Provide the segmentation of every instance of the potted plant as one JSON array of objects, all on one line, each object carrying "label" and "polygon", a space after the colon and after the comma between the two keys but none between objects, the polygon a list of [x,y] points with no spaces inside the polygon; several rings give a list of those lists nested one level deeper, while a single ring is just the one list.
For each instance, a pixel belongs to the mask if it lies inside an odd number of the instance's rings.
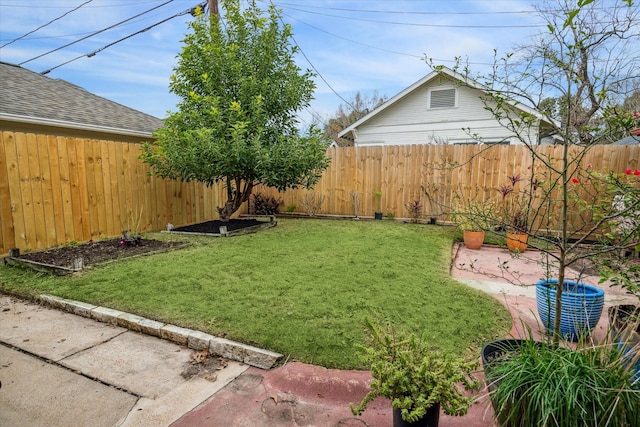
[{"label": "potted plant", "polygon": [[414,426],[423,425],[437,427],[438,423],[440,408],[448,415],[462,416],[466,413],[474,399],[463,392],[477,389],[480,383],[472,374],[477,366],[477,362],[466,362],[462,359],[447,353],[433,350],[426,340],[417,338],[415,334],[398,333],[367,320],[366,324],[369,334],[369,344],[363,347],[362,360],[370,367],[373,378],[370,385],[371,389],[357,406],[351,405],[351,409],[354,415],[360,415],[366,408],[368,403],[380,396],[390,399],[394,412],[394,427],[409,425]]},{"label": "potted plant", "polygon": [[437,185],[431,182],[426,189],[424,186],[422,188],[429,204],[430,214],[429,219],[431,224],[436,224],[437,220],[442,208],[443,203],[438,200],[443,195]]},{"label": "potted plant", "polygon": [[507,228],[506,235],[506,241],[507,247],[511,252],[520,253],[524,252],[528,246],[528,210],[524,209],[517,209],[512,215],[510,219],[510,224]]},{"label": "potted plant", "polygon": [[[562,287],[561,303],[562,307],[558,333],[565,339],[575,341],[589,334],[599,321],[604,307],[604,290],[588,284],[565,280]],[[556,305],[556,295],[558,287],[557,279],[546,279],[536,282],[536,298],[537,310],[543,325],[550,331],[555,331]]]},{"label": "potted plant", "polygon": [[374,218],[377,220],[382,220],[383,214],[381,207],[381,202],[382,192],[378,190],[377,190],[372,193],[374,194],[373,195],[375,200],[375,207]]},{"label": "potted plant", "polygon": [[468,199],[464,202],[460,201],[460,197],[456,197],[451,215],[452,219],[463,232],[463,240],[466,247],[470,249],[476,250],[481,248],[484,241],[485,231],[489,229],[494,219],[494,204],[490,201],[479,201],[476,199]]},{"label": "potted plant", "polygon": [[499,212],[500,220],[500,227],[505,231],[506,245],[510,252],[522,253],[528,248],[529,226],[529,214],[532,207],[532,199],[531,195],[535,193],[537,189],[537,181],[534,176],[531,181],[529,186],[524,190],[520,190],[517,185],[519,182],[523,181],[523,177],[520,173],[509,176],[508,182],[499,186],[497,190],[501,196]]},{"label": "potted plant", "polygon": [[637,385],[630,370],[625,366],[623,353],[608,340],[598,345],[582,342],[575,350],[549,343],[537,342],[530,337],[522,340],[503,340],[486,344],[482,351],[482,361],[495,418],[502,427],[537,426],[637,426],[640,419],[640,409]]}]

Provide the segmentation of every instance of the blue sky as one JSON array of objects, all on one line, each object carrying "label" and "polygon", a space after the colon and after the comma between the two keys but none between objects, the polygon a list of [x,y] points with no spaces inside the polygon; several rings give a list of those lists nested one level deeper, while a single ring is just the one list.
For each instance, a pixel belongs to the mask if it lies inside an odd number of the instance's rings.
[{"label": "blue sky", "polygon": [[[331,116],[345,99],[350,101],[357,92],[393,96],[431,71],[423,59],[425,55],[444,65],[451,65],[456,56],[470,61],[473,71],[486,71],[496,50],[506,53],[545,28],[533,12],[531,2],[510,0],[272,0],[283,12],[283,20],[293,26],[295,40],[304,54],[297,57],[300,68],[312,68],[317,73],[315,98],[310,109],[299,114],[303,126],[311,121],[313,114],[322,121]],[[66,62],[71,62],[49,72],[46,76],[66,80],[96,94],[163,119],[168,110],[175,110],[176,99],[168,90],[169,77],[176,63],[190,15],[179,16],[159,25],[153,25],[198,5],[199,0],[91,0],[75,11],[71,11],[89,0],[0,0],[0,47],[0,60],[22,66],[36,72],[43,72]],[[156,9],[106,31],[33,60],[34,58],[149,10]],[[151,26],[149,30],[108,47],[91,57],[84,56]],[[67,15],[17,41],[11,41],[66,13]],[[265,9],[269,2],[258,0],[258,4]]]}]

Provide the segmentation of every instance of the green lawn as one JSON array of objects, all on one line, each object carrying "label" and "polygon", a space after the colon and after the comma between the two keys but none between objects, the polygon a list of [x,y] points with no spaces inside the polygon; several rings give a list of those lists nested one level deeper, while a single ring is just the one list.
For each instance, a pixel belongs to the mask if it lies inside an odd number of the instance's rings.
[{"label": "green lawn", "polygon": [[[280,220],[277,227],[244,236],[228,238],[193,238],[194,245],[186,249],[121,261],[93,269],[77,277],[51,277],[13,267],[0,266],[0,290],[21,295],[46,293],[130,312],[153,319],[203,331],[285,354],[291,359],[337,368],[362,367],[357,358],[357,344],[364,340],[364,317],[389,318],[394,324],[427,336],[436,347],[463,355],[471,354],[489,339],[506,336],[512,322],[506,310],[490,296],[461,285],[449,277],[452,244],[456,231],[449,227],[376,221],[289,220]],[[168,238],[166,234],[157,233],[147,237]]]}]

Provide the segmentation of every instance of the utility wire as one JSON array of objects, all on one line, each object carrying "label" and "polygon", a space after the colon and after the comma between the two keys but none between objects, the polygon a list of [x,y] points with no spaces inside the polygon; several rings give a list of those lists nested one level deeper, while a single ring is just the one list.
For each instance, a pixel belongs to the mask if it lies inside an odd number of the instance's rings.
[{"label": "utility wire", "polygon": [[535,13],[535,10],[509,11],[495,11],[487,12],[483,11],[463,12],[451,12],[441,11],[435,12],[413,11],[374,10],[329,7],[321,6],[316,6],[305,4],[301,5],[301,4],[282,2],[278,2],[277,5],[284,6],[302,7],[312,9],[332,10],[349,12],[366,13],[397,14],[420,15],[483,15],[506,14],[528,14]]},{"label": "utility wire", "polygon": [[329,83],[322,75],[318,70],[311,62],[295,39],[293,35],[290,36],[294,42],[299,49],[301,54],[303,55],[306,60],[316,73],[333,93],[341,99],[346,104],[350,106],[354,111],[357,111],[355,107],[348,101],[339,94]]},{"label": "utility wire", "polygon": [[77,43],[91,37],[116,27],[150,12],[174,1],[175,0],[169,0],[164,3],[145,11],[118,23],[112,25],[108,27],[90,34],[84,37],[52,50],[32,58],[26,61],[19,63],[18,65],[22,66],[22,65],[67,47]]},{"label": "utility wire", "polygon": [[41,72],[40,75],[45,75],[54,70],[77,60],[85,57],[90,58],[94,56],[98,53],[114,45],[130,38],[134,36],[145,32],[157,26],[177,17],[182,16],[188,14],[193,14],[195,9],[199,7],[204,9],[207,3],[205,2],[200,4],[193,8],[190,8],[160,21],[152,25],[145,28],[120,39],[106,45],[90,53],[81,55],[51,68]]},{"label": "utility wire", "polygon": [[422,56],[413,54],[394,51],[387,49],[381,48],[378,46],[369,45],[356,40],[350,39],[334,33],[332,33],[316,26],[300,20],[291,15],[290,15],[283,11],[282,14],[287,17],[304,25],[306,25],[319,31],[343,40],[356,44],[370,48],[382,51],[399,55],[412,57],[420,59],[424,57]]},{"label": "utility wire", "polygon": [[536,28],[545,27],[545,24],[515,25],[478,25],[460,24],[456,25],[448,24],[439,24],[417,23],[386,21],[371,19],[348,17],[319,12],[315,12],[294,7],[288,7],[288,9],[311,14],[349,20],[394,25],[415,26],[441,28],[483,28],[487,29],[492,28],[500,29],[505,28]]},{"label": "utility wire", "polygon": [[1,46],[0,45],[0,49],[1,49],[15,42],[20,40],[33,33],[43,28],[60,19],[77,10],[83,6],[93,1],[94,0],[88,0],[73,9],[54,19],[25,34]]}]

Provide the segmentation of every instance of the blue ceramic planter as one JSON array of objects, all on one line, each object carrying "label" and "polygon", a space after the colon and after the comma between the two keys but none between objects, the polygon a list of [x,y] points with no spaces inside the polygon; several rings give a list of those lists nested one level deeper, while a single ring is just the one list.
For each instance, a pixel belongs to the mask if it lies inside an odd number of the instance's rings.
[{"label": "blue ceramic planter", "polygon": [[[560,334],[567,340],[576,341],[581,337],[587,336],[597,324],[601,316],[604,304],[604,290],[587,284],[570,281],[563,281],[562,308],[560,323]],[[555,278],[536,282],[536,292],[537,310],[543,324],[549,331],[553,331],[555,319],[556,301],[556,289],[558,282]]]}]

